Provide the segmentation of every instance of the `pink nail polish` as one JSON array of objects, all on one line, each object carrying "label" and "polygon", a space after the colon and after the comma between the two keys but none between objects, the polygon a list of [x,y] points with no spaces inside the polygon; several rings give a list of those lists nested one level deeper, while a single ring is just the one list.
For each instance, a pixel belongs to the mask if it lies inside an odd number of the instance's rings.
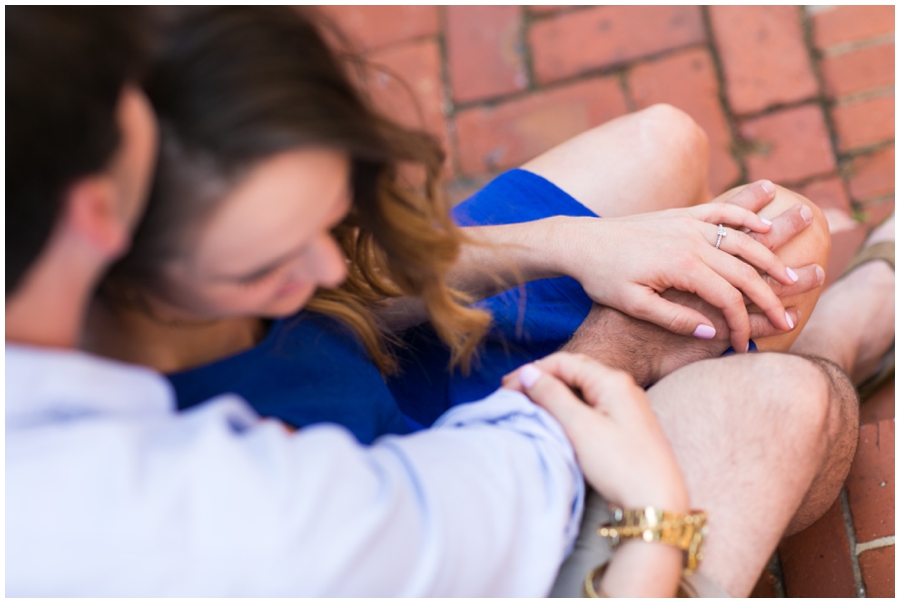
[{"label": "pink nail polish", "polygon": [[770,226],[772,225],[772,221],[769,220],[764,218],[760,217],[760,220],[765,224]]},{"label": "pink nail polish", "polygon": [[750,343],[749,340],[745,348],[745,353],[750,351]]},{"label": "pink nail polish", "polygon": [[761,187],[770,195],[775,193],[775,188],[773,184],[769,181],[766,180],[761,182]]},{"label": "pink nail polish", "polygon": [[531,388],[542,375],[541,371],[531,364],[527,364],[519,369],[519,380],[525,388]]},{"label": "pink nail polish", "polygon": [[786,320],[789,325],[790,329],[794,329],[794,324],[788,312],[785,312],[785,316]]},{"label": "pink nail polish", "polygon": [[716,334],[716,330],[711,326],[701,324],[697,327],[693,333],[693,336],[702,339],[712,339]]},{"label": "pink nail polish", "polygon": [[786,272],[789,277],[793,282],[797,282],[799,279],[798,275],[794,272],[791,268],[787,267]]}]

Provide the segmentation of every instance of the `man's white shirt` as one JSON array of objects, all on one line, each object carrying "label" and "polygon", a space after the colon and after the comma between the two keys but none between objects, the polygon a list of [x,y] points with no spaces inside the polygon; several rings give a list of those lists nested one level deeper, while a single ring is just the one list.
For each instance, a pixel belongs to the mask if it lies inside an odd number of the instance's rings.
[{"label": "man's white shirt", "polygon": [[545,596],[577,533],[584,496],[582,476],[560,425],[547,413],[516,392],[501,390],[481,402],[458,406],[442,416],[432,429],[407,436],[384,436],[368,447],[360,445],[348,431],[336,425],[312,426],[290,435],[277,421],[260,419],[242,398],[226,395],[179,414],[168,381],[152,371],[76,352],[6,345],[6,595],[14,596]]}]

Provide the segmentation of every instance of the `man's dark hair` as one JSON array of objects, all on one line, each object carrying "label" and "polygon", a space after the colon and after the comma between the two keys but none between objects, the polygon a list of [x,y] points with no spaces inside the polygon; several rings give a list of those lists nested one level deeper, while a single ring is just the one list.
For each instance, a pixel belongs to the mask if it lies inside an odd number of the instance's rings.
[{"label": "man's dark hair", "polygon": [[10,295],[44,247],[55,223],[64,191],[78,178],[100,172],[108,163],[120,142],[116,108],[124,83],[138,77],[147,49],[147,38],[143,21],[147,13],[137,8],[16,6],[5,8],[6,26],[6,295]]}]

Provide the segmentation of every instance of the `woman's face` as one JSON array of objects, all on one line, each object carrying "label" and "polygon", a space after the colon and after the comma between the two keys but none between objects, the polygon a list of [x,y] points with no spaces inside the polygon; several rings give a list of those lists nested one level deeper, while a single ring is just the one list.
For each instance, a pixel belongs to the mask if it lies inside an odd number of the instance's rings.
[{"label": "woman's face", "polygon": [[346,277],[346,260],[329,231],[344,218],[350,207],[349,158],[340,152],[322,149],[305,149],[285,152],[263,160],[231,191],[185,247],[188,253],[165,267],[166,299],[180,310],[196,318],[220,318],[241,316],[280,317],[296,313],[311,298],[318,286],[335,287]]}]

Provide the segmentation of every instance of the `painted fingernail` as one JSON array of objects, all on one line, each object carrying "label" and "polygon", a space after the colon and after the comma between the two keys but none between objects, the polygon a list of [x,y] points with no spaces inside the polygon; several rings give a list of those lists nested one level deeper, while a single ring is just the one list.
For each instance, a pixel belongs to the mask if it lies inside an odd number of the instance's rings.
[{"label": "painted fingernail", "polygon": [[749,340],[745,348],[745,353],[750,351],[750,343]]},{"label": "painted fingernail", "polygon": [[766,180],[762,180],[764,181],[761,181],[761,187],[770,195],[775,193],[775,188],[772,182]]},{"label": "painted fingernail", "polygon": [[786,272],[788,276],[793,282],[797,282],[799,280],[799,276],[790,268],[786,266]]},{"label": "painted fingernail", "polygon": [[785,317],[790,329],[794,329],[794,325],[793,321],[787,311],[785,313]]},{"label": "painted fingernail", "polygon": [[813,214],[811,210],[807,205],[803,205],[799,213],[806,223],[811,223],[813,218]]},{"label": "painted fingernail", "polygon": [[817,278],[817,284],[821,284],[824,282],[825,278],[825,272],[823,268],[819,266],[816,266],[815,270]]},{"label": "painted fingernail", "polygon": [[760,220],[765,224],[770,226],[772,225],[772,221],[769,220],[764,218],[760,217]]},{"label": "painted fingernail", "polygon": [[519,380],[525,388],[531,388],[542,375],[541,371],[531,364],[527,364],[519,369]]},{"label": "painted fingernail", "polygon": [[702,339],[712,339],[716,334],[716,330],[711,326],[702,324],[697,327],[693,333],[693,336]]}]

